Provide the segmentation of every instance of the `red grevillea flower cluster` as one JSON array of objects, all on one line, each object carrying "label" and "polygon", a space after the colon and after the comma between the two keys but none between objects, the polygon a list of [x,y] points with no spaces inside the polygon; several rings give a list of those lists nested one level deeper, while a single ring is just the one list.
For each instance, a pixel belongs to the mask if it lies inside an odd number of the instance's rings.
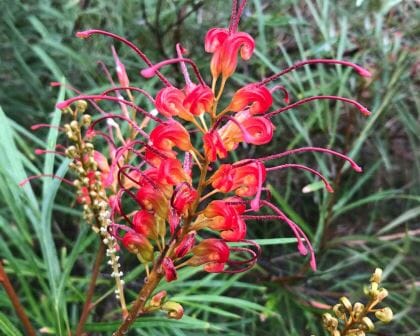
[{"label": "red grevillea flower cluster", "polygon": [[[99,138],[104,139],[108,146],[102,153],[95,150],[90,158],[96,169],[87,175],[86,185],[80,192],[81,201],[89,204],[89,183],[99,183],[105,191],[101,196],[111,210],[106,229],[120,247],[136,255],[141,263],[163,273],[168,281],[176,280],[178,268],[201,265],[206,272],[239,272],[249,269],[256,262],[260,250],[257,244],[247,239],[247,224],[255,220],[278,220],[288,225],[297,239],[298,250],[303,255],[309,254],[312,269],[316,269],[314,251],[304,231],[278,207],[265,197],[267,176],[274,171],[291,168],[307,171],[317,176],[329,192],[333,191],[326,178],[318,171],[305,165],[286,163],[277,165],[272,162],[303,152],[319,152],[335,156],[348,162],[357,173],[362,169],[347,156],[326,148],[304,147],[262,157],[248,157],[232,163],[230,154],[242,144],[260,146],[272,142],[275,129],[273,122],[275,116],[314,100],[333,100],[351,104],[364,115],[370,115],[368,109],[352,99],[334,96],[320,96],[310,97],[291,103],[287,90],[277,83],[282,76],[309,64],[340,65],[353,68],[359,76],[370,77],[369,72],[360,66],[346,61],[327,59],[317,59],[302,61],[261,81],[247,84],[224,97],[229,79],[236,71],[238,62],[247,61],[254,55],[255,41],[248,33],[237,30],[246,1],[238,2],[234,0],[228,28],[211,28],[204,38],[204,50],[211,55],[210,69],[211,81],[208,85],[193,60],[184,57],[186,51],[179,43],[176,47],[177,54],[175,58],[154,63],[136,45],[120,36],[101,30],[89,30],[76,33],[79,38],[89,38],[95,35],[103,35],[121,42],[133,50],[146,65],[139,73],[146,78],[159,77],[161,86],[155,95],[130,85],[129,77],[114,48],[112,49],[119,84],[115,85],[108,70],[104,67],[113,87],[104,92],[93,95],[80,94],[57,105],[60,109],[67,111],[81,102],[87,102],[99,113],[80,135],[83,141]],[[184,80],[184,85],[177,86],[163,73],[168,64],[178,64]],[[273,94],[280,90],[284,97],[284,106],[274,106]],[[151,110],[137,103],[139,96],[145,97],[155,108]],[[107,112],[102,102],[112,102],[121,112]],[[258,214],[264,207],[265,215]]]}]

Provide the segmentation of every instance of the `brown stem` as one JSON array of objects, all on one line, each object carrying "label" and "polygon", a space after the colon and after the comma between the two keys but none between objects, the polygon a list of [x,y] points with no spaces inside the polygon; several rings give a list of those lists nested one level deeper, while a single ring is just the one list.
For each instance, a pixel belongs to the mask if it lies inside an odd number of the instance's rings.
[{"label": "brown stem", "polygon": [[0,260],[0,282],[4,288],[18,316],[22,323],[26,333],[26,335],[31,336],[35,336],[36,334],[35,330],[30,321],[24,310],[14,289],[4,269],[2,262]]},{"label": "brown stem", "polygon": [[97,252],[95,262],[93,268],[88,290],[86,296],[86,300],[83,307],[82,312],[76,330],[76,336],[80,336],[83,334],[84,326],[91,310],[93,308],[92,301],[100,268],[102,262],[105,254],[106,246],[101,241],[99,248]]},{"label": "brown stem", "polygon": [[147,279],[147,281],[140,291],[135,301],[132,306],[128,315],[116,332],[113,333],[113,336],[121,336],[125,335],[128,330],[135,321],[138,315],[144,308],[147,300],[150,296],[159,283],[163,276],[163,273],[161,269],[160,263],[157,263],[150,273],[150,275]]}]

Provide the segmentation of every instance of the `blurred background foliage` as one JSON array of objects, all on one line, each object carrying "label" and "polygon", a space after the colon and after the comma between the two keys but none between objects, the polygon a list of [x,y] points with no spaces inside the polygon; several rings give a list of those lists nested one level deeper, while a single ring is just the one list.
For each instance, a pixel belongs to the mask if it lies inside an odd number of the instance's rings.
[{"label": "blurred background foliage", "polygon": [[[370,118],[362,118],[351,106],[323,101],[315,102],[277,117],[275,142],[262,148],[241,148],[236,157],[246,152],[256,157],[306,145],[326,146],[348,154],[364,167],[364,174],[358,174],[329,156],[301,155],[289,159],[316,167],[333,182],[336,192],[328,195],[312,176],[288,172],[269,177],[271,196],[289,216],[302,226],[316,247],[319,271],[311,272],[305,259],[298,255],[293,244],[283,239],[292,233],[280,223],[249,222],[249,238],[262,240],[263,254],[257,266],[247,273],[233,276],[207,275],[195,270],[183,271],[178,281],[161,286],[185,306],[187,316],[180,321],[167,320],[160,315],[140,319],[132,335],[185,335],[208,334],[243,335],[322,335],[320,314],[344,294],[356,300],[361,296],[362,287],[375,267],[384,268],[385,286],[391,293],[388,303],[396,314],[394,323],[379,328],[376,335],[420,335],[420,313],[418,305],[420,213],[419,81],[418,42],[420,13],[418,0],[284,0],[278,1],[250,0],[239,27],[256,38],[257,48],[251,62],[241,64],[228,89],[259,79],[299,60],[313,58],[337,58],[355,61],[373,71],[373,79],[361,79],[346,68],[321,66],[307,67],[284,77],[279,83],[289,88],[293,100],[317,94],[341,95],[355,98],[374,111]],[[36,328],[46,333],[65,335],[77,322],[96,248],[96,240],[82,222],[80,208],[75,205],[71,190],[47,179],[19,189],[18,184],[26,175],[54,172],[64,176],[68,162],[50,155],[44,158],[34,155],[34,148],[53,148],[58,134],[30,131],[30,125],[41,122],[59,123],[59,113],[53,109],[56,101],[73,93],[49,87],[52,81],[65,81],[85,92],[99,92],[110,84],[96,62],[102,61],[113,71],[111,45],[115,46],[128,71],[132,84],[152,91],[159,88],[158,81],[141,79],[137,72],[144,66],[129,49],[104,37],[97,37],[84,41],[73,37],[76,31],[91,28],[101,28],[124,36],[141,47],[154,62],[175,56],[174,44],[180,41],[208,78],[209,55],[203,51],[203,37],[209,27],[226,27],[231,7],[223,1],[178,0],[101,1],[1,0],[0,5],[1,84],[0,99],[0,255]],[[118,323],[117,305],[109,285],[109,274],[104,266],[97,293],[98,303],[88,327],[92,334],[107,335]],[[0,334],[19,335],[20,326],[4,292],[0,291]],[[127,255],[122,262],[124,269],[134,268],[127,276],[130,300],[142,282],[141,269]],[[178,67],[164,70],[176,80],[180,80]],[[280,94],[275,105],[283,104]]]}]

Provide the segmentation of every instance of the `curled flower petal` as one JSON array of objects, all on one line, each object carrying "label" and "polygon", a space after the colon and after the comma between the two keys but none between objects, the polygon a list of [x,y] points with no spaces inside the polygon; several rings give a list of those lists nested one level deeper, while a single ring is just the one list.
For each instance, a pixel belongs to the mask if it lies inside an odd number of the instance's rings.
[{"label": "curled flower petal", "polygon": [[213,78],[217,78],[221,75],[226,78],[232,75],[236,68],[237,64],[238,53],[240,53],[242,60],[248,60],[252,55],[255,47],[255,43],[253,39],[249,34],[241,32],[230,32],[226,29],[220,28],[213,28],[208,31],[205,38],[205,50],[213,54],[210,67]]},{"label": "curled flower petal", "polygon": [[221,159],[226,158],[227,154],[227,151],[220,136],[218,132],[214,131],[211,131],[203,135],[203,141],[205,156],[210,162],[212,162],[216,161],[218,156]]},{"label": "curled flower petal", "polygon": [[162,267],[164,271],[167,282],[170,282],[177,279],[177,275],[173,261],[169,257],[165,257],[162,261]]},{"label": "curled flower petal", "polygon": [[263,117],[253,117],[244,121],[242,124],[247,131],[250,139],[246,142],[256,145],[260,145],[269,143],[272,139],[274,130],[274,125],[267,119]]},{"label": "curled flower petal", "polygon": [[202,114],[211,110],[214,100],[214,95],[211,89],[207,86],[198,85],[189,93],[188,93],[183,102],[183,106],[192,114],[198,116]]},{"label": "curled flower petal", "polygon": [[188,112],[186,108],[184,107],[183,102],[185,98],[185,94],[180,90],[176,88],[171,86],[172,87],[166,87],[159,91],[156,97],[155,102],[156,109],[163,115],[168,118],[170,117],[187,114]]},{"label": "curled flower petal", "polygon": [[198,195],[197,191],[193,188],[187,183],[182,183],[174,192],[171,202],[172,207],[176,210],[178,214],[182,216],[186,216],[188,212],[189,207],[197,200]]},{"label": "curled flower petal", "polygon": [[131,253],[136,254],[141,256],[144,261],[149,261],[153,260],[153,247],[149,241],[146,237],[135,232],[130,231],[125,234],[122,240],[123,246]]},{"label": "curled flower petal", "polygon": [[249,110],[252,115],[265,113],[272,106],[273,100],[271,92],[264,86],[260,86],[256,84],[249,84],[235,92],[231,102],[227,109],[228,109],[234,112],[238,112],[249,106]]},{"label": "curled flower petal", "polygon": [[174,251],[176,258],[181,258],[185,256],[193,247],[195,243],[196,232],[194,231],[184,236],[184,237]]},{"label": "curled flower petal", "polygon": [[208,272],[219,272],[223,271],[225,263],[229,260],[229,248],[226,243],[222,240],[213,238],[209,238],[202,241],[196,246],[192,250],[193,256],[186,262],[191,266],[195,266],[204,265],[204,270]]}]

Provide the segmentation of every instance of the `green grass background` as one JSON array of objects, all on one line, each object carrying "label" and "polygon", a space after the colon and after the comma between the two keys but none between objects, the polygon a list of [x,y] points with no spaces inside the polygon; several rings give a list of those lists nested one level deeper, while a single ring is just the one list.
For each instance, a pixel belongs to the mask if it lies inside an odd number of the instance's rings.
[{"label": "green grass background", "polygon": [[[365,168],[361,176],[332,158],[318,155],[299,155],[291,161],[313,165],[334,182],[336,193],[327,194],[312,176],[294,172],[272,175],[269,179],[273,199],[305,230],[316,248],[319,270],[313,274],[287,238],[292,234],[284,225],[259,222],[249,224],[249,238],[259,239],[263,246],[263,254],[257,266],[249,272],[232,276],[205,274],[196,269],[182,270],[179,281],[162,285],[187,311],[182,321],[170,321],[159,315],[139,319],[130,335],[323,335],[320,318],[323,311],[314,307],[314,302],[333,304],[344,294],[355,300],[362,297],[362,287],[375,267],[384,268],[384,286],[392,293],[387,300],[396,315],[391,325],[378,327],[377,335],[420,335],[420,313],[418,304],[420,211],[419,82],[418,43],[419,1],[385,0],[284,0],[274,1],[250,0],[239,27],[256,38],[257,48],[250,62],[241,64],[228,89],[232,90],[245,83],[257,80],[299,60],[319,57],[352,60],[368,68],[374,74],[371,80],[360,79],[347,68],[321,66],[307,67],[284,77],[280,83],[290,90],[293,100],[317,94],[332,94],[355,98],[374,111],[370,118],[362,118],[352,107],[338,103],[314,102],[276,118],[275,142],[263,148],[242,148],[236,158],[248,153],[258,156],[307,145],[325,146],[347,153]],[[209,55],[203,52],[203,37],[208,28],[227,26],[231,8],[223,1],[178,0],[104,1],[0,0],[0,83],[0,256],[36,329],[55,335],[65,335],[77,324],[96,247],[96,239],[83,222],[80,208],[74,204],[72,192],[54,180],[46,179],[19,188],[17,184],[28,175],[44,173],[66,174],[68,161],[53,155],[40,157],[33,154],[34,148],[55,148],[58,132],[30,132],[30,125],[41,122],[59,124],[61,115],[53,106],[71,93],[48,86],[51,81],[65,81],[87,92],[98,92],[109,84],[96,64],[100,59],[112,69],[111,41],[101,36],[84,41],[74,38],[75,31],[90,28],[102,28],[124,36],[136,43],[155,61],[174,56],[174,44],[181,41],[208,78]],[[119,323],[116,304],[105,265],[95,297],[99,302],[87,327],[91,335],[109,335]],[[153,91],[159,87],[157,81],[143,81],[137,73],[144,66],[127,47],[114,43],[134,85]],[[4,292],[0,290],[0,334],[16,336],[24,333]],[[133,299],[143,279],[141,267],[134,267],[127,275],[129,301]],[[128,269],[133,263],[128,255],[121,263]],[[314,192],[302,194],[301,189],[308,184]],[[175,67],[171,70],[175,79],[180,78]]]}]

